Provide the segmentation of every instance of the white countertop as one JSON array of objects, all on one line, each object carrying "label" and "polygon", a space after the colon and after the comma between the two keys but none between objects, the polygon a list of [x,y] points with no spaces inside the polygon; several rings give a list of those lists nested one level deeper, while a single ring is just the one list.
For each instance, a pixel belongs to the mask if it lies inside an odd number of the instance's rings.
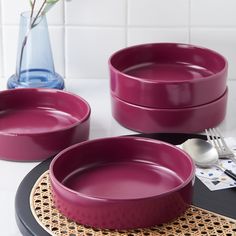
[{"label": "white countertop", "polygon": [[[90,139],[128,134],[133,134],[134,132],[124,128],[120,125],[112,118],[111,111],[109,91],[109,82],[107,79],[67,80],[65,81],[66,85],[66,90],[70,91],[79,95],[88,101],[91,107],[91,118]],[[39,164],[38,162],[31,163],[21,162],[12,162],[0,160],[0,223],[1,235],[6,236],[17,236],[21,235],[15,221],[15,213],[14,204],[16,191],[21,181],[32,168]],[[227,112],[226,117],[220,126],[221,130],[226,137],[236,137],[236,81],[230,80],[232,81],[228,81],[229,93]]]}]

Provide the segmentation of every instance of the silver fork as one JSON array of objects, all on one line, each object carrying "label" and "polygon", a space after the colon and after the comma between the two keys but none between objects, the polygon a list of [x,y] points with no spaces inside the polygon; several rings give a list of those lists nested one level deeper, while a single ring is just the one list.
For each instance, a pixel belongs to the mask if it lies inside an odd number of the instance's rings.
[{"label": "silver fork", "polygon": [[205,130],[207,137],[208,142],[210,142],[216,149],[218,153],[219,157],[219,158],[224,159],[231,159],[235,162],[236,160],[235,155],[232,151],[228,146],[225,141],[223,136],[219,130],[220,129],[215,128],[211,128],[209,129],[205,129]]}]

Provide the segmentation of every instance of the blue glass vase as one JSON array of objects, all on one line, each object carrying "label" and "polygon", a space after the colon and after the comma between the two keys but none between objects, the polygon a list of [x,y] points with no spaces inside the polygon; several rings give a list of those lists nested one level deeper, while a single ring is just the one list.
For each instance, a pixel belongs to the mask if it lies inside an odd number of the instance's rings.
[{"label": "blue glass vase", "polygon": [[16,73],[9,78],[7,84],[8,89],[17,88],[47,88],[64,89],[64,80],[59,74],[55,72],[53,59],[46,17],[45,15],[39,17],[35,23],[34,27],[30,29],[30,25],[32,22],[29,11],[21,14],[20,22],[19,39],[18,51],[17,58],[16,69]]}]

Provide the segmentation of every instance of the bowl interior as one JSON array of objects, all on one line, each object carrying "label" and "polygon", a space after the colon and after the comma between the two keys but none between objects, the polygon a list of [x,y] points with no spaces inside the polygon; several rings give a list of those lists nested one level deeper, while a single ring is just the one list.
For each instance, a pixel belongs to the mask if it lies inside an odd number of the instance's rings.
[{"label": "bowl interior", "polygon": [[49,132],[64,129],[72,126],[85,119],[89,116],[90,111],[89,104],[79,97],[63,91],[46,89],[15,89],[13,90],[7,90],[0,93],[0,118],[2,122],[0,124],[0,132],[14,134],[28,134]]},{"label": "bowl interior", "polygon": [[110,63],[115,69],[125,74],[135,78],[151,80],[172,81],[186,81],[201,78],[208,77],[221,71],[226,67],[226,60],[218,53],[205,48],[201,48],[186,44],[164,43],[158,43],[156,44],[147,44],[130,47],[117,52],[111,56]]},{"label": "bowl interior", "polygon": [[127,137],[111,138],[85,142],[61,152],[53,161],[51,165],[50,174],[64,187],[66,191],[71,191],[82,196],[104,199],[120,200],[135,199],[159,196],[179,188],[185,183],[190,181],[193,176],[194,165],[188,155],[171,145],[158,141],[143,138]]}]

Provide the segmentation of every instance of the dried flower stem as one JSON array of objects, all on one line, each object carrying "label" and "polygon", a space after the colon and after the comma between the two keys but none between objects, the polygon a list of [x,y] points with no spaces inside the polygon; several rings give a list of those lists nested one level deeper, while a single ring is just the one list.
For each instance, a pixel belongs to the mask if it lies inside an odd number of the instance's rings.
[{"label": "dried flower stem", "polygon": [[34,18],[33,22],[31,23],[30,28],[31,29],[37,25],[38,24],[35,25],[36,20],[38,19],[43,11],[43,9],[45,6],[47,2],[47,0],[44,0],[44,1],[40,8],[38,12]]},{"label": "dried flower stem", "polygon": [[32,19],[35,5],[36,1],[37,0],[33,0],[31,3],[31,11],[30,20],[31,18],[30,23],[32,23]]}]

